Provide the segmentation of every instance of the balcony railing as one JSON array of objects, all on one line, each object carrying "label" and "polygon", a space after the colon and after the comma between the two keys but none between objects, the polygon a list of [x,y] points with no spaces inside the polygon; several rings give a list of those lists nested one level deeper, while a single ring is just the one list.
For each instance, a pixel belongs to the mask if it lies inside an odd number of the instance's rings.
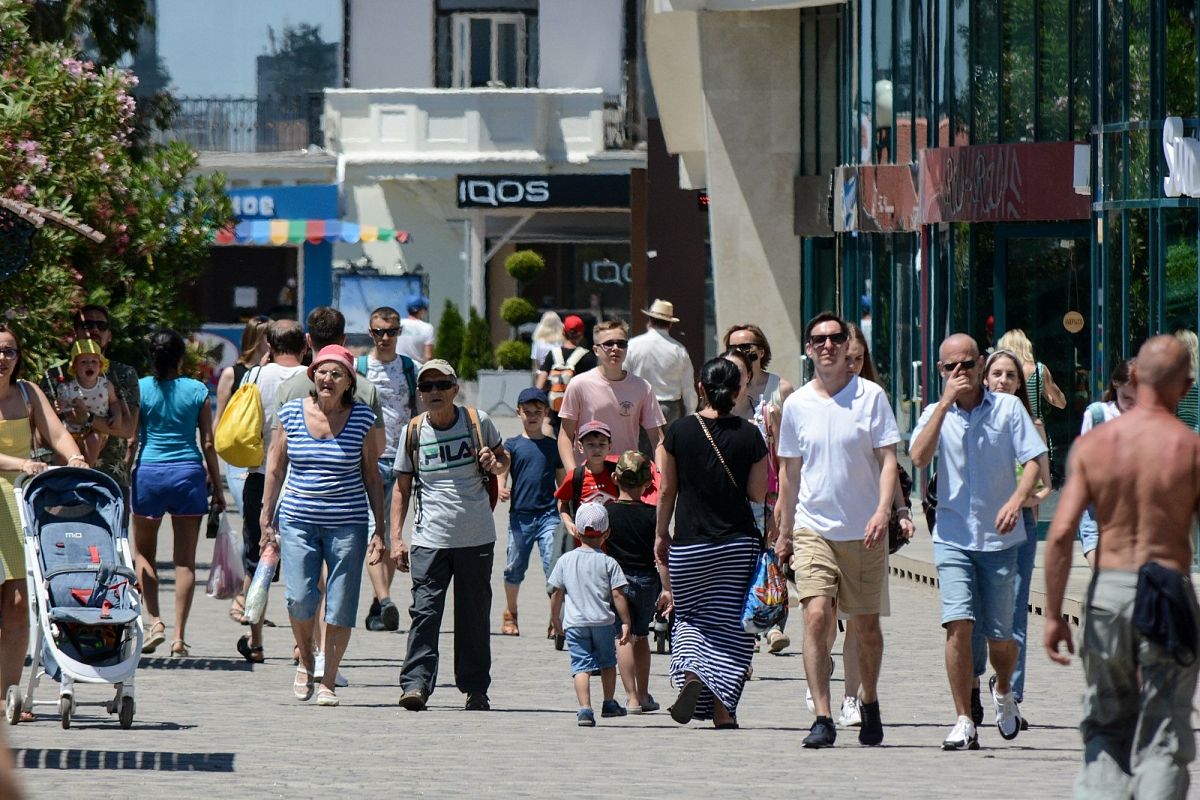
[{"label": "balcony railing", "polygon": [[322,124],[323,99],[321,91],[303,95],[256,98],[219,98],[175,97],[176,110],[168,129],[154,131],[153,139],[158,142],[182,140],[197,150],[245,153],[302,150],[313,144],[323,145]]}]

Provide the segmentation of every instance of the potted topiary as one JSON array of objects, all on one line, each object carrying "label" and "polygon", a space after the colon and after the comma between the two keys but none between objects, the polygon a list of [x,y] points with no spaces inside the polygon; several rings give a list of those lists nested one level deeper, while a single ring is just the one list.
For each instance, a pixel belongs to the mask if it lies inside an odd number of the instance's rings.
[{"label": "potted topiary", "polygon": [[[515,414],[515,400],[521,389],[530,385],[529,366],[531,358],[530,345],[516,337],[519,326],[538,321],[540,315],[538,309],[529,301],[518,295],[503,300],[500,310],[501,318],[513,328],[513,338],[499,344],[494,354],[499,369],[480,369],[478,406],[489,413],[502,410]],[[545,262],[540,254],[531,250],[517,250],[505,259],[505,269],[518,285],[518,294],[522,284],[533,280],[544,270]]]}]

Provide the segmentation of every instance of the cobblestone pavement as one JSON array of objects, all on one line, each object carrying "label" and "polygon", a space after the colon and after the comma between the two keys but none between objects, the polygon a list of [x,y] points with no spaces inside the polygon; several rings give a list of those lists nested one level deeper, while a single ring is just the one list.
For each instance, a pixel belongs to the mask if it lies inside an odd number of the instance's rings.
[{"label": "cobblestone pavement", "polygon": [[[799,625],[793,626],[794,646],[779,656],[758,655],[739,713],[742,730],[717,732],[699,723],[680,728],[662,712],[599,722],[596,729],[578,729],[567,657],[541,636],[549,611],[536,558],[526,580],[521,609],[522,637],[500,637],[505,509],[497,512],[498,554],[494,576],[492,713],[466,712],[452,679],[453,637],[443,634],[443,670],[428,712],[417,714],[398,708],[397,677],[404,651],[407,614],[398,633],[354,632],[344,670],[352,685],[339,691],[342,706],[330,710],[292,699],[291,638],[278,589],[267,614],[281,625],[266,631],[267,664],[252,666],[238,657],[233,644],[244,630],[226,617],[228,603],[197,596],[190,630],[191,658],[146,657],[138,676],[138,713],[132,731],[120,731],[115,719],[82,708],[68,731],[51,716],[3,730],[19,764],[21,780],[30,797],[280,797],[297,798],[335,791],[350,796],[380,795],[384,790],[410,796],[544,797],[581,792],[585,795],[642,797],[718,795],[798,788],[812,796],[1060,797],[1068,794],[1080,757],[1078,722],[1081,669],[1053,666],[1037,647],[1030,655],[1025,712],[1034,725],[1012,742],[1002,742],[988,711],[979,752],[943,753],[938,746],[954,720],[943,668],[937,594],[930,587],[892,578],[892,616],[884,621],[886,648],[880,687],[886,735],[882,748],[860,747],[853,731],[843,731],[833,749],[807,752],[799,746],[813,718],[805,709]],[[654,656],[651,688],[665,708],[674,697],[665,677],[669,656]],[[409,601],[407,576],[398,576],[392,595],[404,609]],[[171,620],[171,572],[163,583],[164,617]],[[80,686],[80,699],[105,699],[105,688]],[[839,654],[832,690],[839,696],[843,678]],[[1041,642],[1041,619],[1030,619],[1031,640]],[[360,620],[371,598],[364,578]],[[200,561],[207,562],[212,543],[202,539]]]}]

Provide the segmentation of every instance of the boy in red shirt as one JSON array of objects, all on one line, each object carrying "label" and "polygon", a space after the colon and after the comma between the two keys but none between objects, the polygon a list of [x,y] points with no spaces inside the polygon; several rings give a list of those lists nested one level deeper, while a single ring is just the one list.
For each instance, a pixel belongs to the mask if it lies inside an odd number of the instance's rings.
[{"label": "boy in red shirt", "polygon": [[[585,457],[585,464],[567,475],[561,486],[555,492],[561,519],[572,538],[576,533],[573,516],[579,505],[589,502],[607,504],[615,501],[620,494],[613,477],[614,464],[607,460],[612,441],[610,426],[597,420],[592,420],[581,426],[576,437]],[[577,493],[575,486],[577,479],[580,487]]]}]

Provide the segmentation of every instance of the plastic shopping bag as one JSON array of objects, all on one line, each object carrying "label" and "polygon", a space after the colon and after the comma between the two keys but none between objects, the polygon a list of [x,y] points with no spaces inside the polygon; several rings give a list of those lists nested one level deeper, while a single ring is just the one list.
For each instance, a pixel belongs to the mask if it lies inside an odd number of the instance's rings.
[{"label": "plastic shopping bag", "polygon": [[754,634],[765,634],[770,627],[781,622],[786,611],[788,598],[786,577],[772,549],[765,549],[760,554],[753,578],[749,588],[742,616],[743,627],[746,632]]},{"label": "plastic shopping bag", "polygon": [[238,595],[242,590],[245,576],[242,557],[242,543],[240,535],[235,534],[229,524],[225,514],[221,514],[219,532],[214,543],[214,549],[206,591],[208,596],[218,599],[230,599]]},{"label": "plastic shopping bag", "polygon": [[260,623],[265,612],[269,588],[279,563],[279,551],[276,544],[271,543],[262,548],[258,564],[249,589],[246,594],[244,618],[249,622],[255,624]]}]

